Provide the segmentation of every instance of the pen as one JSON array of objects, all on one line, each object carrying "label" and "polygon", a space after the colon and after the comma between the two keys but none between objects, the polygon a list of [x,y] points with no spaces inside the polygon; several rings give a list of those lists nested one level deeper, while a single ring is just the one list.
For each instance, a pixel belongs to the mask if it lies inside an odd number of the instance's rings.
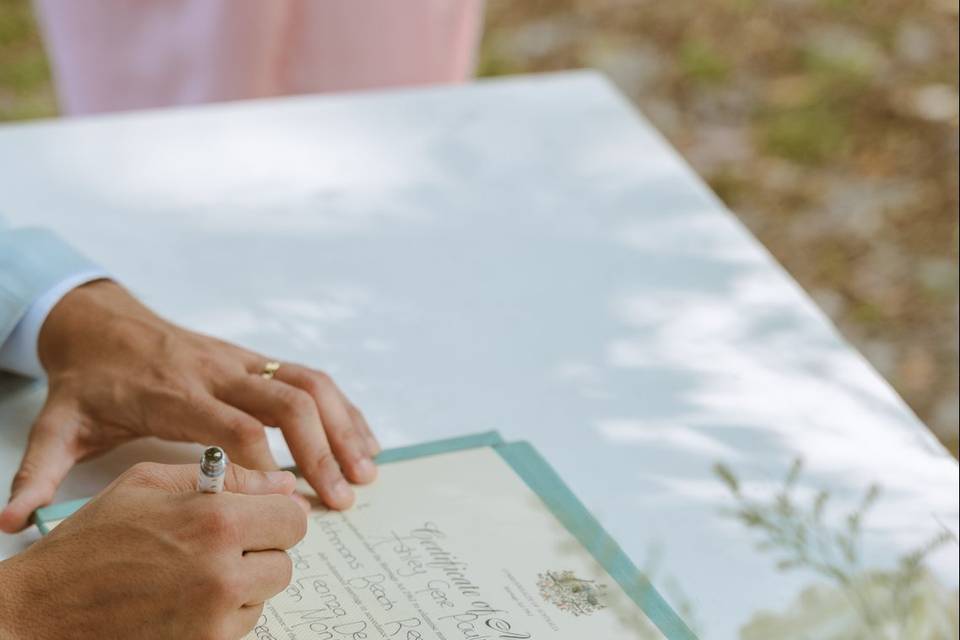
[{"label": "pen", "polygon": [[198,470],[197,491],[205,493],[218,493],[223,492],[225,471],[228,463],[227,457],[223,449],[217,446],[210,446],[205,449],[202,455]]}]

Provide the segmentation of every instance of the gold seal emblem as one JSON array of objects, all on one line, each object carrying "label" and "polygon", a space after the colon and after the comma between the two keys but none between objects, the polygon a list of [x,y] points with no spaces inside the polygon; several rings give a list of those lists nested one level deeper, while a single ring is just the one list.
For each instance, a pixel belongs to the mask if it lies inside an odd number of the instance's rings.
[{"label": "gold seal emblem", "polygon": [[606,586],[591,580],[577,578],[573,571],[565,570],[563,571],[550,571],[539,574],[537,584],[541,597],[561,610],[577,616],[588,615],[605,608],[601,600],[606,591]]}]

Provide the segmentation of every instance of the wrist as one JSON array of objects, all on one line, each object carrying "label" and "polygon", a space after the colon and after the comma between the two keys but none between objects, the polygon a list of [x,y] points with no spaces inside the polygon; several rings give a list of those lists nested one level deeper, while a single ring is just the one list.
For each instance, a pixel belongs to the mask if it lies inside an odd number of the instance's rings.
[{"label": "wrist", "polygon": [[123,327],[125,319],[135,319],[140,326],[155,325],[159,326],[167,324],[142,305],[121,286],[113,281],[104,279],[90,282],[75,288],[62,297],[49,313],[40,330],[37,343],[37,351],[41,365],[49,375],[59,370],[69,367],[72,362],[82,362],[91,356],[103,356],[95,352],[100,338]]}]

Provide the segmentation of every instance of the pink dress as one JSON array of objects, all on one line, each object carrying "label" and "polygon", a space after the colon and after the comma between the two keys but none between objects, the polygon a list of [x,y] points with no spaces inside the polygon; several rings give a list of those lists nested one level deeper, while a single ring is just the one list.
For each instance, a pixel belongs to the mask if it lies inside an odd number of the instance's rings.
[{"label": "pink dress", "polygon": [[459,82],[470,78],[482,25],[483,0],[34,0],[51,61],[62,112],[71,115],[301,93],[352,90],[391,86]]}]

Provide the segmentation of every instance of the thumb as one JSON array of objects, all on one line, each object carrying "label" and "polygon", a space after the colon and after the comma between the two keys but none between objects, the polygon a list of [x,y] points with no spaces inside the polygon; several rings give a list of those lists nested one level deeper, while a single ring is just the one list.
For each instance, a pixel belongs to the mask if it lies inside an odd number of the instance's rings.
[{"label": "thumb", "polygon": [[[229,492],[253,495],[282,494],[287,495],[292,494],[296,486],[296,477],[288,471],[267,471],[251,470],[234,463],[228,463],[224,479],[224,489]],[[185,493],[197,491],[198,464],[166,465],[151,463],[139,463],[131,471],[135,470],[139,480],[175,493]]]},{"label": "thumb", "polygon": [[226,470],[224,487],[226,491],[237,493],[252,495],[281,494],[287,495],[292,494],[296,487],[296,477],[290,471],[271,471],[251,470],[235,464],[230,464]]},{"label": "thumb", "polygon": [[47,405],[43,409],[32,427],[20,466],[14,477],[9,502],[0,514],[0,531],[15,533],[26,527],[34,510],[51,502],[59,485],[77,460],[69,435],[74,431],[73,427],[79,420],[79,416],[72,410]]}]

